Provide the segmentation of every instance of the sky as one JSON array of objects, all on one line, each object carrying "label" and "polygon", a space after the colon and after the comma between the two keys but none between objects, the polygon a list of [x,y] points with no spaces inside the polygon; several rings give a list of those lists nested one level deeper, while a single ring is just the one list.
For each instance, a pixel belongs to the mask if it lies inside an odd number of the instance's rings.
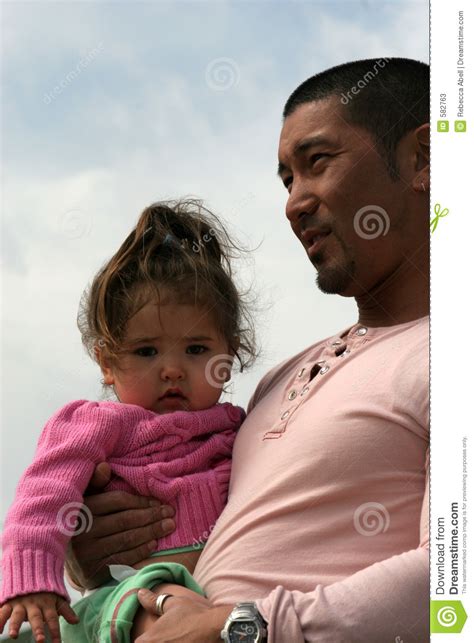
[{"label": "sky", "polygon": [[3,75],[2,118],[2,383],[1,502],[0,523],[13,497],[17,482],[31,460],[44,423],[57,408],[74,399],[100,399],[100,371],[84,352],[75,319],[81,293],[105,260],[111,256],[134,225],[142,209],[154,201],[188,195],[199,197],[226,223],[232,235],[254,252],[235,266],[240,284],[251,287],[258,300],[256,322],[262,353],[254,368],[233,378],[233,393],[225,399],[245,407],[261,376],[278,362],[358,321],[353,300],[321,294],[315,284],[315,272],[285,219],[285,191],[276,176],[277,149],[283,103],[300,82],[325,68],[357,58],[403,56],[429,62],[429,4],[426,0],[407,2],[364,0],[313,2],[302,1],[196,2],[18,2],[2,4]]}]

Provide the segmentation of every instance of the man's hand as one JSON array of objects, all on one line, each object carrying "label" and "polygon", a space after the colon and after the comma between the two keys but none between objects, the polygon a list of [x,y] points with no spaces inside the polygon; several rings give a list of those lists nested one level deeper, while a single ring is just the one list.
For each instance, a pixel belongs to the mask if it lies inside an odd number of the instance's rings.
[{"label": "man's hand", "polygon": [[0,609],[0,633],[2,633],[7,620],[10,619],[9,628],[9,637],[14,639],[18,637],[20,627],[23,622],[28,620],[31,626],[34,642],[42,643],[46,641],[44,626],[47,623],[53,643],[61,643],[59,624],[59,615],[63,616],[68,623],[75,624],[79,622],[79,618],[63,598],[53,593],[45,592],[39,592],[19,596],[7,601]]},{"label": "man's hand", "polygon": [[[196,596],[173,596],[167,599],[164,604],[164,613],[146,632],[135,639],[135,643],[160,643],[164,641],[175,643],[217,643],[221,642],[220,633],[228,616],[235,605],[228,605],[216,607],[212,607],[197,599],[203,598]],[[156,597],[166,589],[163,584],[157,593],[145,589],[139,590],[138,597],[141,604],[150,614],[156,614]]]},{"label": "man's hand", "polygon": [[109,465],[101,463],[96,468],[86,493],[95,494],[84,497],[84,503],[92,515],[93,519],[91,529],[72,538],[69,546],[66,567],[67,572],[73,582],[80,587],[87,589],[94,588],[110,579],[108,565],[113,564],[133,565],[147,558],[156,548],[158,539],[174,531],[175,523],[171,518],[174,514],[174,508],[162,504],[156,499],[132,495],[122,491],[116,491],[97,493],[110,482],[111,472]]}]

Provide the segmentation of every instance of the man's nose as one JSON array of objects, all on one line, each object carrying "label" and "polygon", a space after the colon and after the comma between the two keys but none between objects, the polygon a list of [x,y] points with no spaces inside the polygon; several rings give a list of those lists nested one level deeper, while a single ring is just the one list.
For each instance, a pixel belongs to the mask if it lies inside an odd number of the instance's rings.
[{"label": "man's nose", "polygon": [[167,363],[162,366],[160,374],[163,381],[168,381],[172,382],[177,381],[184,379],[184,370],[179,364]]},{"label": "man's nose", "polygon": [[298,222],[304,214],[311,214],[316,208],[318,201],[317,197],[309,191],[308,187],[303,184],[293,184],[286,206],[286,216],[293,227]]}]

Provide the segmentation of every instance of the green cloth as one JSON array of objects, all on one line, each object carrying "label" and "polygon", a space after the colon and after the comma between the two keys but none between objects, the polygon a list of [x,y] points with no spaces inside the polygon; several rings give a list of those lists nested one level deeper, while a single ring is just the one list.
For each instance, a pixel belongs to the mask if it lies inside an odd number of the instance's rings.
[{"label": "green cloth", "polygon": [[137,596],[138,590],[142,588],[150,589],[157,584],[167,582],[178,584],[186,587],[204,596],[204,592],[184,566],[177,563],[164,562],[151,564],[139,570],[133,575],[120,582],[116,581],[98,589],[88,596],[75,603],[73,607],[80,619],[80,623],[73,625],[69,624],[61,617],[61,630],[62,640],[67,643],[129,643],[131,630],[136,613],[140,606]]},{"label": "green cloth", "polygon": [[194,551],[201,551],[204,547],[205,543],[203,544],[197,544],[199,545],[194,544],[175,548],[169,549],[164,550],[152,553],[150,557],[158,557],[173,554]]}]

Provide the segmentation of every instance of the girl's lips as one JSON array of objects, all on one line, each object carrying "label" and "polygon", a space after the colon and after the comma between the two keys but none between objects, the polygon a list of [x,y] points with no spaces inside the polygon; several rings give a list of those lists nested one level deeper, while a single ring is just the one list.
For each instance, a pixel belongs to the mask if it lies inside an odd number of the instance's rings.
[{"label": "girl's lips", "polygon": [[171,388],[166,391],[166,393],[159,399],[161,400],[170,397],[180,397],[184,398],[185,397],[182,392],[181,389],[177,388]]},{"label": "girl's lips", "polygon": [[161,406],[167,409],[182,409],[184,404],[188,400],[182,395],[173,395],[175,396],[168,395],[164,395],[159,401]]}]

